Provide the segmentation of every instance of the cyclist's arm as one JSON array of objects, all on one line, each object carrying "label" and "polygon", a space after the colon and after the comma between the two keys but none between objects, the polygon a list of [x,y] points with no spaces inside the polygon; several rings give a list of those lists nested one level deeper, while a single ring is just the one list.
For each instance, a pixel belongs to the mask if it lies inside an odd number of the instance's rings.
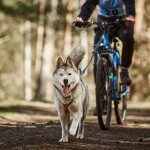
[{"label": "cyclist's arm", "polygon": [[98,0],[86,0],[86,2],[82,5],[81,10],[81,11],[78,17],[82,18],[84,20],[88,20],[92,13],[98,3]]},{"label": "cyclist's arm", "polygon": [[127,16],[134,16],[135,18],[135,0],[123,0],[124,4],[125,4]]}]

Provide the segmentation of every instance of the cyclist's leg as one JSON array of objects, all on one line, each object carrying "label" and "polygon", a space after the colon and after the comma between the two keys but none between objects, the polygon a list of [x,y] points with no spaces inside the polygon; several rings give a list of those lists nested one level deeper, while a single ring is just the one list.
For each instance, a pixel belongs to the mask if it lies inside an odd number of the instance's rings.
[{"label": "cyclist's leg", "polygon": [[[99,41],[102,34],[101,30],[97,29],[95,31],[94,46],[94,51],[95,49],[95,48],[98,42]],[[94,80],[96,84],[96,67],[97,57],[98,56],[94,55],[94,61],[93,68]]]},{"label": "cyclist's leg", "polygon": [[128,73],[128,69],[130,66],[132,62],[132,58],[134,49],[134,30],[133,26],[128,26],[124,25],[123,27],[118,30],[118,37],[122,40],[123,44],[122,56],[121,60],[122,66],[122,70],[121,74],[122,82],[124,83],[131,84],[132,81],[131,80]]}]

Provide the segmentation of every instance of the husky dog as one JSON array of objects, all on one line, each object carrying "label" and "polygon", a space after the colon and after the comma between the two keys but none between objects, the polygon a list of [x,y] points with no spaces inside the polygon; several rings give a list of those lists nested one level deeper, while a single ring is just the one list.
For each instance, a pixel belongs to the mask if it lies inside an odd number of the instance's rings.
[{"label": "husky dog", "polygon": [[[57,58],[56,64],[56,68],[53,74],[53,91],[55,102],[60,120],[62,129],[62,136],[59,142],[68,142],[68,133],[75,136],[75,134],[78,139],[83,139],[84,137],[84,122],[86,115],[89,103],[89,98],[87,86],[84,83],[81,78],[80,72],[79,65],[82,60],[85,53],[85,50],[82,48],[75,48],[70,54],[65,61],[60,57]],[[69,130],[70,113],[73,117],[72,122]]]}]

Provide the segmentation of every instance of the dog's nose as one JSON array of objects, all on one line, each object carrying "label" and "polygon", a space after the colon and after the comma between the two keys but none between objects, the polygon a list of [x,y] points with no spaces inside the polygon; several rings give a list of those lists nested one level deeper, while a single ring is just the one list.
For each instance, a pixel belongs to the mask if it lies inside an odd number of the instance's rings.
[{"label": "dog's nose", "polygon": [[68,83],[68,79],[64,79],[64,84],[67,84]]}]

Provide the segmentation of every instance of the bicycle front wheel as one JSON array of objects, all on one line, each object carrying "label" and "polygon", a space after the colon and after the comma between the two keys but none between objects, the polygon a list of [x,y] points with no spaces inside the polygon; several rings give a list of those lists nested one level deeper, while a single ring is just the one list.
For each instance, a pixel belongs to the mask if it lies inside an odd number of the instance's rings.
[{"label": "bicycle front wheel", "polygon": [[[124,121],[126,117],[127,103],[127,97],[129,96],[126,95],[122,97],[119,101],[115,102],[114,103],[115,109],[115,113],[117,124],[121,125]],[[125,89],[125,85],[121,85],[120,87],[120,91],[124,91]]]},{"label": "bicycle front wheel", "polygon": [[112,90],[111,86],[112,84],[110,74],[110,67],[107,59],[106,58],[102,58],[98,61],[97,65],[96,82],[96,106],[97,110],[98,122],[101,128],[101,129],[106,130],[110,127],[111,116],[112,110]]}]

